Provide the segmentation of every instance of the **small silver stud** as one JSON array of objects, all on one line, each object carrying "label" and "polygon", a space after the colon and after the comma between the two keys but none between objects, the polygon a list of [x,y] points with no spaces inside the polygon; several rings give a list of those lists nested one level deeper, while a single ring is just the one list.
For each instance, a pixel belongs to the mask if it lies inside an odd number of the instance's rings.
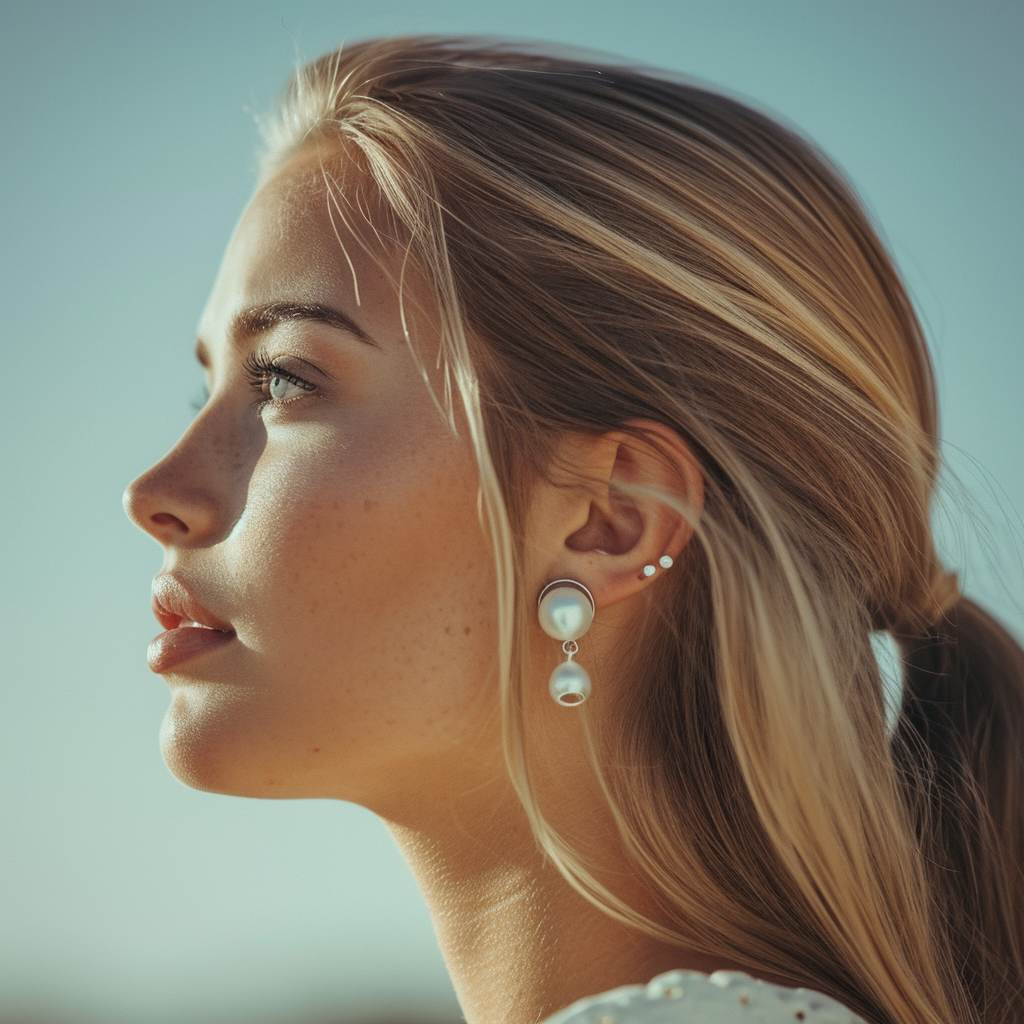
[{"label": "small silver stud", "polygon": [[654,575],[656,571],[656,567],[652,564],[644,565],[643,572],[644,576],[649,577]]},{"label": "small silver stud", "polygon": [[671,556],[666,555],[662,555],[659,559],[659,564],[662,568],[666,569],[670,568],[674,564]]}]

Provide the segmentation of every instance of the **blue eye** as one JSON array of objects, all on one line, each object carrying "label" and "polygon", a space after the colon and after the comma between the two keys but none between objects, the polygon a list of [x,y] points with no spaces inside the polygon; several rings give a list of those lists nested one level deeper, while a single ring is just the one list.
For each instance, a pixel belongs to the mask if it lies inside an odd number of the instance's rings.
[{"label": "blue eye", "polygon": [[252,354],[247,357],[244,364],[251,388],[263,396],[266,403],[278,403],[285,402],[315,391],[315,385],[261,357]]},{"label": "blue eye", "polygon": [[309,389],[294,382],[293,380],[277,374],[268,378],[264,389],[271,399],[278,401],[289,399],[308,392]]}]

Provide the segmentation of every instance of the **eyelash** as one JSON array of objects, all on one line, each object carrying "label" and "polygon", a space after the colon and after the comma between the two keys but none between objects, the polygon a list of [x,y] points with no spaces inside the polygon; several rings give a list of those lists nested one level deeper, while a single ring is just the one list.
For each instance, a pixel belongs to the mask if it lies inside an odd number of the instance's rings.
[{"label": "eyelash", "polygon": [[244,367],[251,388],[265,398],[258,407],[274,404],[284,404],[300,396],[279,401],[269,396],[267,390],[271,378],[278,377],[308,392],[314,392],[317,386],[278,366],[266,357],[251,353],[244,360]]}]

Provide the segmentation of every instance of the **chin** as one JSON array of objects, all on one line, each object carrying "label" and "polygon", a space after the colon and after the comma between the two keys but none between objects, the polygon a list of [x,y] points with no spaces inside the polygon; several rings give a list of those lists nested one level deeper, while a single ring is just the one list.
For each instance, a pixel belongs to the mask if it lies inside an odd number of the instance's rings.
[{"label": "chin", "polygon": [[287,791],[282,773],[271,770],[258,756],[259,742],[254,742],[253,730],[245,728],[247,716],[241,702],[226,696],[222,688],[190,683],[175,689],[160,729],[160,743],[163,759],[174,776],[185,785],[201,791],[248,797],[281,797],[301,795]]}]

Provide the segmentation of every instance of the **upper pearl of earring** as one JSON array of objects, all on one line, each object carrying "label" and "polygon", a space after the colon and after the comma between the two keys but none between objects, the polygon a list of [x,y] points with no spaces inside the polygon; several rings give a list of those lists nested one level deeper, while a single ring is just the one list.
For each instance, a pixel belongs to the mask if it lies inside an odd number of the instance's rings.
[{"label": "upper pearl of earring", "polygon": [[579,582],[570,580],[556,580],[546,586],[538,598],[538,616],[541,627],[552,638],[563,641],[577,640],[587,632],[594,618],[595,606],[593,597],[589,590]]}]

